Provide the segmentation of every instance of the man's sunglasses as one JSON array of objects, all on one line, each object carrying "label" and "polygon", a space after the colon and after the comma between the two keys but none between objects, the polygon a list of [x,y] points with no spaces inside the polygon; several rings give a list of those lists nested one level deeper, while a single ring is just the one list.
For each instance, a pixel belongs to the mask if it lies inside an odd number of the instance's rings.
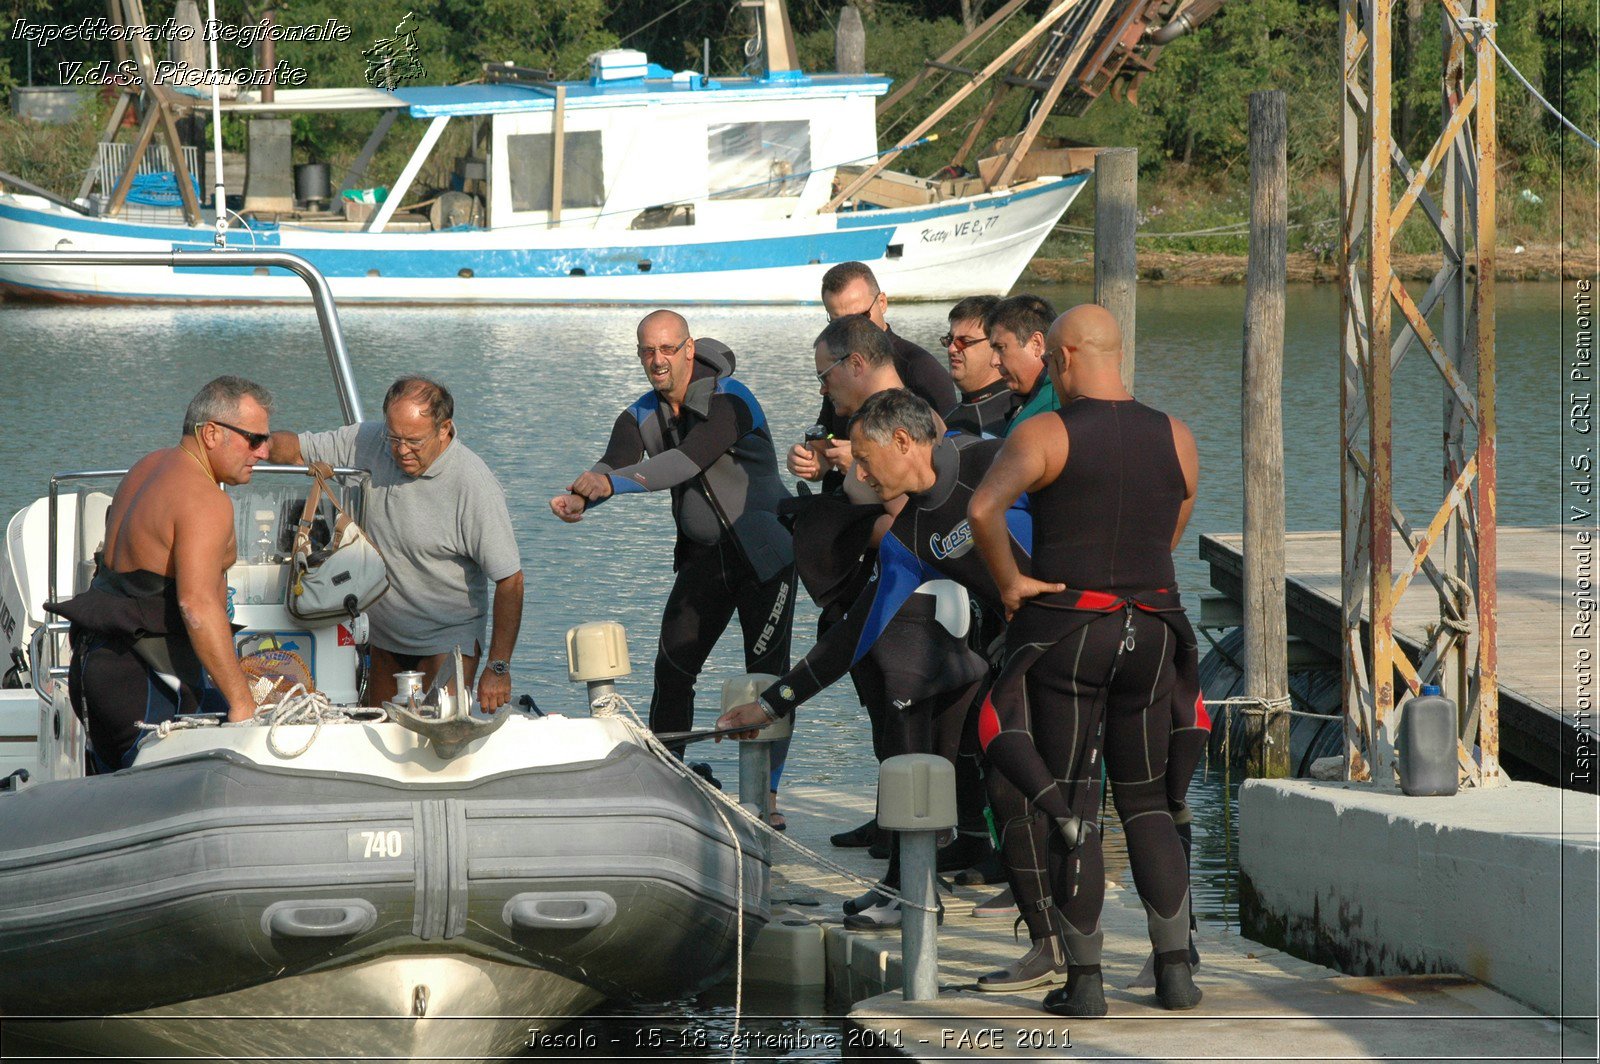
[{"label": "man's sunglasses", "polygon": [[213,420],[212,423],[236,433],[243,438],[251,450],[255,450],[267,444],[271,438],[271,432],[251,432],[224,422]]},{"label": "man's sunglasses", "polygon": [[987,337],[967,337],[957,336],[952,332],[944,335],[940,340],[941,346],[948,348],[953,347],[959,353],[965,352],[970,347],[987,341]]}]

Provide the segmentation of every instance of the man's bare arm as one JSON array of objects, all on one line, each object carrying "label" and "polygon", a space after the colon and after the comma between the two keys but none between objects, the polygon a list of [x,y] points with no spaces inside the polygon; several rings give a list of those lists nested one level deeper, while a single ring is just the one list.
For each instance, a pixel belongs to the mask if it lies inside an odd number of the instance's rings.
[{"label": "man's bare arm", "polygon": [[232,504],[219,492],[204,492],[185,503],[175,517],[173,557],[180,611],[190,640],[202,665],[227,701],[230,721],[251,719],[257,706],[235,652],[226,606],[226,570],[235,560]]},{"label": "man's bare arm", "polygon": [[268,461],[275,464],[290,465],[305,465],[297,433],[274,430],[271,434],[269,448]]},{"label": "man's bare arm", "polygon": [[1197,446],[1192,433],[1183,421],[1169,415],[1176,452],[1185,480],[1185,497],[1181,506],[1171,546],[1176,551],[1190,520],[1197,496],[1199,469]]},{"label": "man's bare arm", "polygon": [[[520,570],[510,576],[496,582],[492,609],[493,626],[487,660],[509,661],[519,633],[523,610],[524,584],[524,573]],[[510,677],[505,675],[497,675],[485,667],[480,674],[478,697],[480,705],[487,710],[496,709],[510,701]]]}]

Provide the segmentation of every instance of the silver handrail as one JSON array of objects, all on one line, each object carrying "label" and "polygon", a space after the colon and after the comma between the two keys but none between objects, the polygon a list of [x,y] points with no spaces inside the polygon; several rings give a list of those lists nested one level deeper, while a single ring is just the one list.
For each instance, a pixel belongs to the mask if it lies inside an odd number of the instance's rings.
[{"label": "silver handrail", "polygon": [[96,252],[60,251],[0,252],[0,265],[66,266],[117,265],[167,266],[173,269],[222,266],[243,268],[276,267],[290,271],[306,282],[313,299],[344,419],[348,425],[362,421],[362,408],[330,288],[321,273],[304,258],[287,252],[273,251],[218,249],[201,251],[144,252]]}]

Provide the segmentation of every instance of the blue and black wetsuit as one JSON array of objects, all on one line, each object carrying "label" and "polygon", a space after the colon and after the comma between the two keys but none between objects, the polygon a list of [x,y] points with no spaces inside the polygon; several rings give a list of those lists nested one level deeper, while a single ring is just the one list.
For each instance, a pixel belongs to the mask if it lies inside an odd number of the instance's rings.
[{"label": "blue and black wetsuit", "polygon": [[990,384],[973,392],[963,392],[957,405],[945,418],[948,428],[976,435],[1003,436],[1006,428],[1018,408],[1022,405],[1023,399],[1006,384],[1004,378],[999,378]]},{"label": "blue and black wetsuit", "polygon": [[[1004,628],[999,593],[974,544],[966,515],[968,502],[1002,445],[1002,441],[954,434],[936,443],[932,454],[935,482],[926,492],[912,495],[881,542],[872,576],[849,609],[795,668],[764,692],[762,698],[775,713],[787,714],[863,661],[877,660],[893,676],[922,676],[927,693],[918,705],[931,718],[924,724],[911,711],[892,714],[887,756],[908,751],[895,727],[932,727],[932,750],[955,761],[962,748],[962,726],[968,714],[970,684],[987,678],[989,664],[934,619],[939,606],[932,596],[915,592],[928,581],[950,580],[964,587],[981,608],[979,623],[993,632]],[[1030,809],[1026,800],[1001,774],[990,772],[982,780],[999,827],[1002,852],[1020,908],[1034,938],[1049,934],[1050,884],[1045,857],[1052,826]],[[1007,514],[1014,554],[1021,569],[1028,570],[1032,522],[1023,502]],[[969,789],[976,775],[957,760],[958,807],[968,831],[974,816],[981,817],[981,798]],[[924,633],[919,640],[899,638],[898,632]],[[956,699],[933,697],[944,690],[956,692]],[[908,616],[922,622],[907,626]]]},{"label": "blue and black wetsuit", "polygon": [[[794,599],[792,539],[776,516],[777,505],[790,496],[780,477],[770,430],[760,405],[747,387],[733,378],[734,354],[717,340],[696,340],[695,364],[687,393],[676,418],[651,390],[617,417],[606,451],[593,471],[608,475],[615,495],[669,489],[678,533],[674,553],[675,582],[664,610],[656,663],[649,725],[658,732],[688,730],[693,724],[695,683],[701,668],[736,611],[739,616],[748,671],[780,674],[787,670]],[[774,787],[787,747],[775,752]]]},{"label": "blue and black wetsuit", "polygon": [[987,759],[1039,809],[1057,821],[1079,816],[1086,827],[1086,840],[1069,852],[1058,836],[1052,843],[1051,866],[1074,965],[1099,965],[1099,920],[1104,878],[1096,820],[1102,758],[1123,825],[1136,885],[1146,906],[1151,937],[1158,954],[1188,949],[1188,869],[1173,819],[1185,811],[1184,799],[1210,727],[1199,692],[1195,638],[1178,597],[1170,547],[1186,490],[1168,416],[1137,402],[1080,398],[1045,416],[1060,417],[1068,435],[1068,459],[1058,479],[1030,496],[1034,522],[1033,577],[1070,589],[1026,601],[1007,629],[1005,664],[980,712],[980,736]]}]

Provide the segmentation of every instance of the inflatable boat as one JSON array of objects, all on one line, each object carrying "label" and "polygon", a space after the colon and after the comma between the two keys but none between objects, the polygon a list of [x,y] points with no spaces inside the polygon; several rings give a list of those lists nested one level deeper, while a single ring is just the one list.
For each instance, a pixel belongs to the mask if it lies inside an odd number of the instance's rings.
[{"label": "inflatable boat", "polygon": [[[232,488],[241,556],[228,575],[238,651],[249,675],[316,688],[314,698],[295,686],[256,721],[234,724],[188,716],[145,735],[131,769],[86,776],[84,728],[68,701],[66,628],[42,608],[88,585],[118,470],[56,475],[45,495],[9,521],[0,562],[0,653],[11,663],[0,692],[0,1015],[9,1052],[23,1043],[126,1057],[489,1059],[518,1053],[530,1039],[605,1000],[681,999],[727,976],[746,942],[768,921],[768,855],[758,829],[622,714],[548,715],[527,704],[486,714],[450,696],[451,684],[403,704],[359,710],[361,616],[313,624],[292,617],[285,604],[290,542],[309,482],[300,469],[259,465],[250,484]],[[351,421],[361,414],[325,288],[321,308],[342,407]],[[627,672],[619,626],[604,669],[582,673],[568,639],[575,680]],[[338,470],[343,506],[359,516],[364,474]]]}]

